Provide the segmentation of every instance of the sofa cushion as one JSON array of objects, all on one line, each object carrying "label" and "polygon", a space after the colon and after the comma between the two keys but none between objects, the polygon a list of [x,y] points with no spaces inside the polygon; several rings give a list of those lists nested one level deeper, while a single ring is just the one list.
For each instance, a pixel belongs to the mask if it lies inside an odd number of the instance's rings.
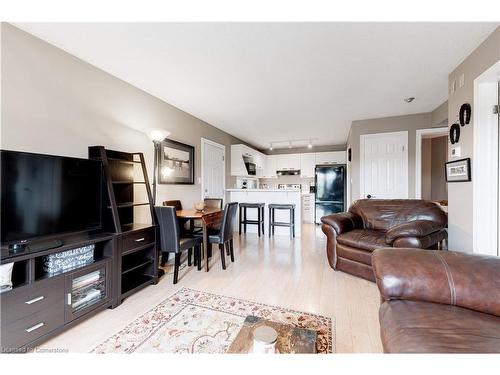
[{"label": "sofa cushion", "polygon": [[348,246],[362,249],[372,251],[378,248],[388,247],[389,246],[386,242],[385,237],[385,233],[378,231],[366,229],[356,229],[351,231],[343,233],[337,237],[338,243]]},{"label": "sofa cushion", "polygon": [[386,353],[500,353],[500,317],[475,311],[460,307],[428,302],[397,300],[391,300],[382,304],[379,313],[382,343]]},{"label": "sofa cushion", "polygon": [[376,230],[387,231],[393,227],[404,223],[419,220],[425,220],[434,222],[444,228],[447,223],[447,216],[438,205],[430,201],[414,199],[361,199],[354,202],[348,211],[360,216],[363,222],[364,228]]},{"label": "sofa cushion", "polygon": [[368,250],[361,249],[345,245],[339,243],[337,246],[337,253],[338,257],[344,258],[370,266],[372,265],[372,251]]}]

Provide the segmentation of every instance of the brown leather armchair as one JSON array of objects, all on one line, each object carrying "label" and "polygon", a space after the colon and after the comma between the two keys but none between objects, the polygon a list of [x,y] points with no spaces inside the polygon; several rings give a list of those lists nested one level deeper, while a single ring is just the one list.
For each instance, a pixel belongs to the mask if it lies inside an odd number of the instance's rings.
[{"label": "brown leather armchair", "polygon": [[380,308],[379,315],[382,342],[385,353],[500,353],[500,258],[467,254],[456,252],[407,249],[374,250],[373,257],[373,266],[374,272],[383,303]]},{"label": "brown leather armchair", "polygon": [[422,200],[401,200],[363,199],[354,202],[348,212],[330,215],[321,218],[323,231],[327,237],[327,255],[330,266],[334,269],[343,271],[371,281],[375,281],[371,264],[371,256],[373,251],[378,248],[391,247],[434,248],[447,236],[445,228],[447,223],[447,214],[433,202]]}]

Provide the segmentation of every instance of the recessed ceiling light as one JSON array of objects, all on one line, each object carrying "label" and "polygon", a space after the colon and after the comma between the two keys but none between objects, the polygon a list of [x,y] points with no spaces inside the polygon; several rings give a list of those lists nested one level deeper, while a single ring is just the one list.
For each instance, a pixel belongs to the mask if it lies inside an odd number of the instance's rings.
[{"label": "recessed ceiling light", "polygon": [[415,97],[407,97],[409,98],[405,98],[404,100],[406,103],[410,103],[415,100]]},{"label": "recessed ceiling light", "polygon": [[310,149],[313,147],[312,141],[309,141],[309,143],[307,147]]},{"label": "recessed ceiling light", "polygon": [[292,142],[290,140],[288,148],[290,148],[291,150],[292,146]]},{"label": "recessed ceiling light", "polygon": [[272,151],[273,150],[273,146],[271,142],[270,145],[269,150]]}]

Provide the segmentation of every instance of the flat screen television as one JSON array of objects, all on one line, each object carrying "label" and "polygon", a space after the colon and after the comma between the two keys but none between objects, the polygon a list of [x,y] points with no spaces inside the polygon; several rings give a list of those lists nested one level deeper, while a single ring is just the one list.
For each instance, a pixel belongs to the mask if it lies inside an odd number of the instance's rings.
[{"label": "flat screen television", "polygon": [[62,234],[95,230],[100,229],[102,225],[102,165],[100,161],[84,159],[1,150],[0,154],[1,164],[0,176],[1,182],[1,244],[13,243],[23,240],[30,240]]}]

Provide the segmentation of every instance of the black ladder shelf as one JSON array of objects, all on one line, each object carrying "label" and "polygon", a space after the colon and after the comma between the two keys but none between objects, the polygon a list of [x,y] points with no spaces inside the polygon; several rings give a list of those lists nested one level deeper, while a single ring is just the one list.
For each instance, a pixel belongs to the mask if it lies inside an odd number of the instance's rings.
[{"label": "black ladder shelf", "polygon": [[[147,286],[158,282],[158,255],[156,243],[156,232],[153,200],[143,153],[132,153],[110,150],[102,146],[90,146],[89,151],[89,158],[102,161],[107,194],[104,200],[103,211],[104,225],[107,230],[119,234],[117,241],[117,260],[115,270],[115,304],[120,304],[123,299]],[[149,206],[149,210],[151,222],[147,224],[139,224],[134,214],[135,208]],[[135,189],[142,189],[143,200],[134,199],[137,195]]]}]

